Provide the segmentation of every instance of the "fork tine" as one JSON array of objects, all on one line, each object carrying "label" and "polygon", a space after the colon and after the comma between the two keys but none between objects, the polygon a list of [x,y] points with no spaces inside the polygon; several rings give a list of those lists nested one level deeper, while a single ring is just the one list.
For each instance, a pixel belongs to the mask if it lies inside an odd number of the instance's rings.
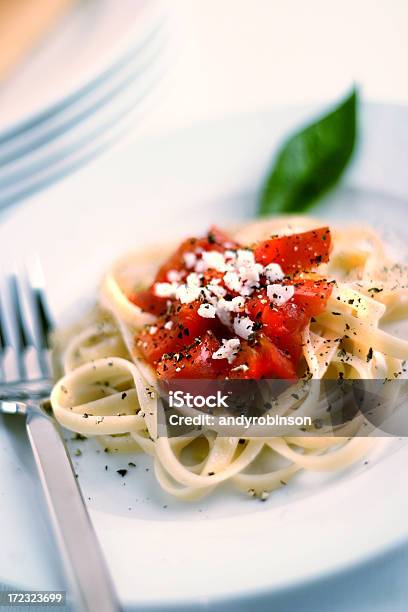
[{"label": "fork tine", "polygon": [[54,326],[51,319],[49,311],[44,292],[42,289],[36,288],[30,286],[32,292],[33,306],[37,327],[39,346],[44,349],[50,349],[50,334],[52,331]]},{"label": "fork tine", "polygon": [[34,269],[27,269],[28,302],[31,316],[34,341],[37,351],[38,360],[41,372],[43,376],[49,377],[51,373],[47,355],[48,349],[50,349],[50,333],[54,328],[44,290],[42,273],[40,265],[36,260]]},{"label": "fork tine", "polygon": [[30,337],[27,329],[24,323],[22,305],[18,288],[17,275],[13,274],[8,277],[8,290],[10,302],[10,325],[12,329],[11,338],[12,338],[11,343],[15,348],[17,369],[19,378],[22,379],[26,379],[27,373],[25,362],[25,354],[28,347],[32,345],[32,341]]},{"label": "fork tine", "polygon": [[4,361],[5,353],[7,349],[8,342],[5,331],[4,315],[1,300],[0,301],[0,382],[5,379]]}]

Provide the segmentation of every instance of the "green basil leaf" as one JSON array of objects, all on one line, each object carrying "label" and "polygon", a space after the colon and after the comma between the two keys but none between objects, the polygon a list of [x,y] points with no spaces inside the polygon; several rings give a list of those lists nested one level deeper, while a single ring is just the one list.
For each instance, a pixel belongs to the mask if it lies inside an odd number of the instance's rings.
[{"label": "green basil leaf", "polygon": [[356,142],[358,93],[354,90],[332,111],[290,137],[279,151],[274,165],[262,189],[259,202],[259,215],[265,215],[276,213],[288,213],[301,212],[307,209],[339,180],[351,157]]}]

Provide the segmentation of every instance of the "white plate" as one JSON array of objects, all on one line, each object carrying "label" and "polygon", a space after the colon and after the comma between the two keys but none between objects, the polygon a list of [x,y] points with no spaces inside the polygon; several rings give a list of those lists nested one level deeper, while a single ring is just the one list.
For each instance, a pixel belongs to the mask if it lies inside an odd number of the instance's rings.
[{"label": "white plate", "polygon": [[0,135],[13,134],[15,130],[24,129],[38,119],[40,114],[47,113],[56,105],[63,104],[65,100],[79,94],[83,88],[103,78],[110,69],[136,51],[141,40],[157,21],[159,16],[163,14],[163,0],[121,0],[119,11],[116,0],[90,0],[85,2],[75,3],[62,21],[24,63],[17,72],[2,85],[0,100],[2,111],[0,122]]},{"label": "white plate", "polygon": [[48,144],[91,116],[95,112],[117,96],[121,95],[134,81],[143,77],[145,72],[164,49],[168,35],[167,20],[163,19],[151,31],[147,32],[137,51],[113,69],[100,82],[88,87],[79,95],[68,101],[47,114],[42,121],[35,122],[26,129],[15,133],[10,139],[0,139],[0,166],[3,173],[9,166],[22,157],[32,154],[36,149]]},{"label": "white plate", "polygon": [[[227,489],[202,502],[184,505],[168,498],[155,483],[147,457],[132,457],[136,464],[123,480],[115,472],[131,459],[97,453],[93,441],[72,444],[72,449],[83,448],[82,457],[73,457],[89,509],[122,600],[132,606],[178,607],[184,604],[218,602],[221,607],[246,610],[261,597],[355,565],[408,539],[405,467],[408,456],[408,445],[396,440],[381,444],[365,465],[363,460],[342,474],[335,477],[304,475],[263,503],[242,497]],[[202,228],[212,220],[221,223],[253,216],[255,199],[253,195],[276,144],[285,132],[309,113],[310,109],[285,109],[259,115],[214,122],[132,144],[104,158],[13,211],[6,211],[0,231],[1,259],[5,268],[14,260],[25,261],[34,251],[40,255],[48,281],[51,305],[60,322],[78,312],[76,297],[91,295],[106,264],[123,250]],[[0,579],[38,589],[62,584],[51,543],[46,538],[46,520],[29,452],[23,439],[0,426],[0,478],[1,522],[9,527],[3,534],[0,556]],[[388,108],[367,107],[364,111],[364,132],[359,159],[348,177],[348,184],[327,201],[326,216],[337,219],[371,220],[399,228],[406,204],[400,200],[406,180],[399,147],[408,146],[408,118]],[[380,126],[391,125],[400,118],[398,146],[384,152]],[[392,169],[383,183],[378,176],[378,163],[384,155],[384,166]],[[362,190],[363,186],[390,190],[386,197]]]},{"label": "white plate", "polygon": [[30,195],[75,170],[108,148],[121,136],[147,114],[152,107],[168,70],[169,56],[165,38],[158,38],[153,47],[147,50],[144,66],[135,67],[130,77],[126,77],[117,92],[110,91],[104,101],[93,109],[86,108],[82,114],[74,118],[67,130],[58,128],[56,137],[49,140],[41,134],[38,147],[30,148],[15,160],[3,166],[0,172],[0,208]]}]

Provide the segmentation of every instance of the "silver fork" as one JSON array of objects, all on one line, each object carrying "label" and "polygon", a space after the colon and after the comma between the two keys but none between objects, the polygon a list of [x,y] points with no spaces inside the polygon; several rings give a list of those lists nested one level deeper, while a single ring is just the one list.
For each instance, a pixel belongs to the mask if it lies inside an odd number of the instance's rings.
[{"label": "silver fork", "polygon": [[75,610],[106,612],[119,611],[120,607],[81,493],[76,480],[72,464],[59,427],[47,410],[49,394],[52,386],[51,371],[49,361],[49,335],[52,325],[42,283],[27,276],[23,278],[14,273],[4,279],[0,302],[0,412],[21,415],[26,418],[26,428],[48,507],[52,524],[66,575],[67,583],[71,591]]}]

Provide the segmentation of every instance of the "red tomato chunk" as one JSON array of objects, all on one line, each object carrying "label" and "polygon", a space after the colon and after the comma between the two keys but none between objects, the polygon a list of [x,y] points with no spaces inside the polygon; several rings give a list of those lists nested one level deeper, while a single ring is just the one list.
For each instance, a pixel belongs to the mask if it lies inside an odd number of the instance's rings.
[{"label": "red tomato chunk", "polygon": [[324,280],[316,280],[306,279],[292,282],[295,290],[294,296],[283,305],[276,307],[267,301],[265,289],[258,293],[246,304],[246,311],[257,324],[261,326],[263,333],[291,358],[292,362],[296,367],[302,352],[302,344],[301,333],[310,322],[312,317],[317,316],[325,310],[328,298],[332,290],[332,284]]},{"label": "red tomato chunk", "polygon": [[[212,356],[233,338],[237,338],[232,324],[222,323],[213,307],[212,316],[203,316],[199,312],[200,306],[206,302],[205,290],[193,301],[182,303],[174,297],[160,297],[155,294],[155,283],[169,283],[168,272],[173,271],[179,272],[179,282],[184,283],[188,275],[195,271],[193,266],[186,266],[185,254],[193,254],[198,262],[204,251],[216,251],[222,253],[244,248],[216,227],[212,227],[204,238],[191,238],[183,242],[180,246],[159,269],[154,282],[148,289],[131,294],[128,299],[143,310],[156,316],[157,320],[153,325],[145,327],[136,337],[136,348],[162,379],[189,379],[240,378],[249,379],[272,378],[292,379],[296,377],[302,354],[302,333],[312,319],[324,311],[331,293],[333,284],[315,274],[303,278],[304,274],[328,261],[331,248],[331,235],[328,227],[281,237],[275,237],[257,244],[252,248],[256,262],[265,266],[271,263],[280,264],[285,277],[280,284],[293,286],[295,294],[279,306],[268,298],[267,279],[262,270],[258,284],[243,298],[244,306],[240,313],[234,312],[230,317],[245,316],[252,320],[252,330],[248,338],[239,338],[239,346],[234,354],[217,359]],[[217,282],[228,302],[240,293],[229,289],[222,271],[209,268],[196,275],[203,291],[210,282]]]},{"label": "red tomato chunk", "polygon": [[331,236],[329,227],[324,227],[318,229],[292,235],[273,238],[259,243],[255,246],[254,251],[256,261],[264,265],[272,263],[278,263],[286,274],[291,274],[308,271],[320,264],[328,262],[331,246]]},{"label": "red tomato chunk", "polygon": [[166,354],[162,357],[157,366],[157,373],[159,377],[167,380],[176,378],[185,379],[214,379],[226,376],[227,359],[215,360],[212,357],[213,353],[219,349],[220,343],[214,335],[208,330],[202,338],[180,352],[171,354]]}]

